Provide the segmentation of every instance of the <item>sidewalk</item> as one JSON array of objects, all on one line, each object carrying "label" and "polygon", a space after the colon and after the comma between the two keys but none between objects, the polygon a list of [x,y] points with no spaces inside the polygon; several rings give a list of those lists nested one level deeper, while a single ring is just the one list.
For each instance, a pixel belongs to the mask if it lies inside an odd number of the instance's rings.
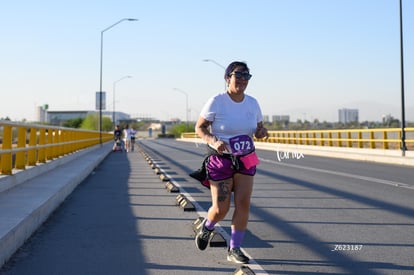
[{"label": "sidewalk", "polygon": [[7,260],[32,234],[47,218],[66,198],[76,187],[79,183],[83,181],[107,155],[110,151],[111,144],[107,144],[102,147],[98,146],[84,150],[54,161],[21,171],[11,176],[3,177],[0,182],[5,191],[0,192],[0,268]]}]

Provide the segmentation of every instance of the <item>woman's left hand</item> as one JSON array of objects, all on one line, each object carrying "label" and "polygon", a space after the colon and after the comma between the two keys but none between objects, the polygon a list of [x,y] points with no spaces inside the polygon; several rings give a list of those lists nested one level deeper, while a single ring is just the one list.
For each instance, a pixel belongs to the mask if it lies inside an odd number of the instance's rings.
[{"label": "woman's left hand", "polygon": [[255,132],[255,137],[258,139],[267,138],[268,136],[268,130],[266,128],[262,127],[257,127],[257,128]]}]

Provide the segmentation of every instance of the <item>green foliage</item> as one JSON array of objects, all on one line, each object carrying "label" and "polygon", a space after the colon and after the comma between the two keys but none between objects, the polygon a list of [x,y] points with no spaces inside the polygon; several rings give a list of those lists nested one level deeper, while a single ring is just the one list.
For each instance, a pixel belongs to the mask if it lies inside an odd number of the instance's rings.
[{"label": "green foliage", "polygon": [[98,130],[99,116],[98,114],[90,114],[86,116],[82,123],[80,128],[82,129],[89,130]]},{"label": "green foliage", "polygon": [[71,119],[63,123],[63,127],[74,128],[80,128],[84,120],[83,118],[74,118],[76,119]]},{"label": "green foliage", "polygon": [[[89,130],[93,130],[98,131],[99,129],[99,114],[89,114],[83,121],[80,128],[82,129]],[[102,131],[106,132],[113,131],[113,127],[111,119],[107,117],[102,117]]]},{"label": "green foliage", "polygon": [[102,131],[106,132],[110,132],[114,130],[113,128],[113,124],[111,119],[107,117],[103,117],[102,120]]},{"label": "green foliage", "polygon": [[177,124],[169,128],[168,132],[172,135],[177,138],[181,136],[182,133],[187,132],[194,132],[194,126],[193,124],[181,123],[179,124]]}]

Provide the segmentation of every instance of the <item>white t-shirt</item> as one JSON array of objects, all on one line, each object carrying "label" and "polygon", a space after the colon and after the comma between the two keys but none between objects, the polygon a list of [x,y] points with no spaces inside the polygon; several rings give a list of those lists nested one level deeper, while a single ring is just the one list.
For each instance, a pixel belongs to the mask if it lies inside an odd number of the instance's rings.
[{"label": "white t-shirt", "polygon": [[260,107],[256,99],[251,96],[245,94],[244,98],[242,102],[236,102],[231,99],[227,92],[226,93],[222,93],[212,97],[208,100],[201,111],[200,116],[212,122],[211,133],[219,139],[223,141],[228,145],[231,137],[242,135],[246,135],[253,137],[257,127],[257,123],[262,122],[263,119]]},{"label": "white t-shirt", "polygon": [[130,128],[126,128],[125,130],[124,128],[124,138],[125,140],[129,140],[130,142],[131,138],[131,130]]}]

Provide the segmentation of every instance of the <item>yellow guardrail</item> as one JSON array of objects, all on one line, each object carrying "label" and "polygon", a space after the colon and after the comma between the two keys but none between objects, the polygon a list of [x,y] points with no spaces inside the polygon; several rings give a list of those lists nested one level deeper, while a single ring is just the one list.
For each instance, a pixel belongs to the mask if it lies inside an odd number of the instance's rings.
[{"label": "yellow guardrail", "polygon": [[[374,149],[378,148],[385,149],[401,149],[401,136],[402,133],[401,128],[383,128],[381,129],[361,129],[321,130],[300,130],[278,131],[269,131],[269,138],[258,141],[262,142],[288,144],[305,145],[337,147],[360,148],[367,148]],[[407,149],[414,149],[414,128],[405,128],[405,141]],[[197,134],[193,132],[188,132],[181,135],[182,138],[198,138]]]},{"label": "yellow guardrail", "polygon": [[24,169],[28,166],[32,166],[52,160],[73,152],[92,146],[105,142],[113,139],[113,133],[101,133],[97,131],[90,131],[68,128],[52,126],[20,123],[16,123],[0,120],[0,174],[7,175],[11,175],[13,168],[18,169]]}]

